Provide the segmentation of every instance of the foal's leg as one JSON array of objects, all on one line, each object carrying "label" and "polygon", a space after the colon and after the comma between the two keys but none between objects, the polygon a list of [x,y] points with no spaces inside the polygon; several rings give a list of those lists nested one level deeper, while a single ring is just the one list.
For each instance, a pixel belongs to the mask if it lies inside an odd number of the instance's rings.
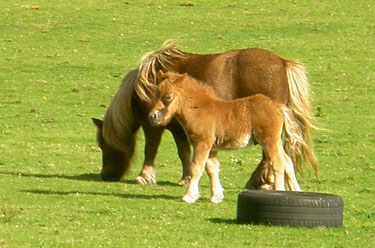
[{"label": "foal's leg", "polygon": [[192,203],[196,202],[199,198],[200,197],[199,192],[199,188],[198,184],[204,170],[209,154],[210,146],[206,144],[196,144],[194,147],[193,155],[193,159],[190,168],[191,177],[187,192],[183,198],[182,199],[183,201],[188,203]]},{"label": "foal's leg", "polygon": [[183,186],[187,186],[189,182],[190,176],[190,172],[189,170],[191,158],[190,144],[186,135],[182,127],[178,124],[177,124],[167,128],[171,131],[177,147],[178,153],[178,155],[182,163],[183,169],[183,173],[182,177],[179,182],[178,185]]},{"label": "foal's leg", "polygon": [[217,158],[217,152],[215,151],[211,151],[209,157],[209,158],[206,163],[206,170],[211,182],[211,195],[210,202],[215,203],[219,203],[223,200],[224,196],[223,192],[224,190],[220,182],[219,174],[220,168],[220,164],[218,159]]},{"label": "foal's leg", "polygon": [[150,125],[143,125],[142,127],[144,132],[145,138],[144,160],[143,167],[138,177],[136,177],[135,182],[139,184],[156,184],[156,179],[154,163],[158,147],[159,146],[164,128],[160,127],[153,127]]}]

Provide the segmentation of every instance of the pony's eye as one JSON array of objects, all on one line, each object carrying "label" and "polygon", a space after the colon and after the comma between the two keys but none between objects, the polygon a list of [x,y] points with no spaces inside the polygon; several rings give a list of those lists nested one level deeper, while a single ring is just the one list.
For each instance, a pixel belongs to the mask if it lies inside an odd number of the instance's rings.
[{"label": "pony's eye", "polygon": [[167,102],[171,102],[173,99],[173,95],[166,95],[164,96],[163,97],[163,101]]}]

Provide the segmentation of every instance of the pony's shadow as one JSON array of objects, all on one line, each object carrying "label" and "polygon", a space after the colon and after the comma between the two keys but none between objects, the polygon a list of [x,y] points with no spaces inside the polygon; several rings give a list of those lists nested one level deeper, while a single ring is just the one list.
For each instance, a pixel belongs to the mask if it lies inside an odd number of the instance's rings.
[{"label": "pony's shadow", "polygon": [[171,196],[163,194],[157,195],[151,195],[129,194],[108,193],[98,192],[94,192],[72,191],[60,191],[40,190],[22,190],[21,192],[44,195],[57,195],[61,196],[70,195],[75,195],[80,194],[84,195],[101,196],[109,196],[114,197],[112,196],[128,199],[139,199],[152,200],[156,199],[173,200],[180,200],[180,197]]},{"label": "pony's shadow", "polygon": [[20,173],[14,172],[0,172],[0,174],[12,175],[16,176],[25,177],[33,177],[45,179],[48,178],[56,178],[72,180],[85,181],[95,181],[97,182],[102,181],[99,174],[91,173],[86,173],[78,175],[68,175],[52,174],[48,175],[42,174],[29,173],[19,172]]},{"label": "pony's shadow", "polygon": [[[87,173],[76,175],[70,175],[52,174],[48,175],[42,174],[28,173],[18,172],[20,173],[14,172],[1,172],[0,170],[0,174],[17,176],[26,177],[32,177],[44,179],[49,178],[55,178],[72,180],[83,181],[101,182],[106,183],[112,183],[110,182],[106,182],[101,179],[99,173],[98,174],[94,173]],[[159,181],[158,180],[157,185],[162,186],[179,186],[177,185],[179,184],[168,181]],[[124,182],[127,184],[138,184],[133,180],[128,179],[126,180],[122,180],[119,182]]]},{"label": "pony's shadow", "polygon": [[[168,181],[157,181],[156,185],[157,184],[159,186],[177,186],[181,187],[176,183],[175,183]],[[136,185],[138,184],[133,180],[130,180],[128,179],[123,181],[127,184],[131,184]]]},{"label": "pony's shadow", "polygon": [[[103,193],[95,192],[91,192],[71,191],[59,191],[37,190],[23,190],[22,192],[30,193],[34,194],[51,195],[60,195],[81,194],[97,196],[113,196],[130,199],[146,199],[151,200],[155,199],[174,200],[180,200],[180,197],[176,197],[163,194],[157,195],[151,195],[129,194]],[[16,172],[1,172],[0,170],[0,174],[17,176],[24,177],[32,177],[46,179],[46,178],[55,179],[55,178],[62,179],[84,181],[99,182],[108,183],[112,183],[102,181],[99,174],[91,173],[86,173],[78,175],[68,175],[50,174],[50,175],[30,173]],[[161,186],[174,187],[178,187],[177,183],[166,181],[158,181],[157,185]],[[127,184],[137,184],[132,180],[124,180],[119,183],[124,182]]]}]

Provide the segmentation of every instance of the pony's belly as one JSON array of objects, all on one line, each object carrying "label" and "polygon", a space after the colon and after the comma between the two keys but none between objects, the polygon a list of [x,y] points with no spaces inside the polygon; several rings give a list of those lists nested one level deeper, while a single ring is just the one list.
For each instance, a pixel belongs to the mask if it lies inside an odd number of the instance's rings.
[{"label": "pony's belly", "polygon": [[239,149],[244,148],[248,146],[253,144],[252,138],[250,134],[245,134],[247,135],[243,135],[237,138],[224,141],[222,144],[216,146],[216,148],[221,149],[229,149],[227,150],[235,149]]}]

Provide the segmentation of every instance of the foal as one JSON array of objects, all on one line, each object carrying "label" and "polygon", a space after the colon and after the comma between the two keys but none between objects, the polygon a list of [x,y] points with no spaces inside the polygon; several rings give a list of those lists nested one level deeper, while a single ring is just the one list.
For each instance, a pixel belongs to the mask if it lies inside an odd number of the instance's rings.
[{"label": "foal", "polygon": [[[285,190],[284,175],[290,190],[295,191],[301,191],[294,173],[293,163],[284,151],[281,138],[284,124],[283,105],[272,102],[270,98],[260,94],[231,101],[226,101],[219,99],[211,88],[184,74],[183,75],[171,72],[164,73],[160,72],[162,80],[158,87],[157,99],[153,108],[149,115],[150,122],[154,125],[166,125],[174,116],[183,127],[193,147],[193,158],[190,166],[191,178],[187,192],[183,198],[184,202],[193,203],[199,199],[198,183],[205,167],[211,182],[211,202],[218,203],[224,198],[223,191],[219,178],[219,163],[217,159],[207,159],[211,156],[215,158],[216,150],[227,149],[239,149],[251,144],[260,144],[269,163],[270,169],[274,176],[275,190]],[[288,136],[285,141],[288,142]]]}]

